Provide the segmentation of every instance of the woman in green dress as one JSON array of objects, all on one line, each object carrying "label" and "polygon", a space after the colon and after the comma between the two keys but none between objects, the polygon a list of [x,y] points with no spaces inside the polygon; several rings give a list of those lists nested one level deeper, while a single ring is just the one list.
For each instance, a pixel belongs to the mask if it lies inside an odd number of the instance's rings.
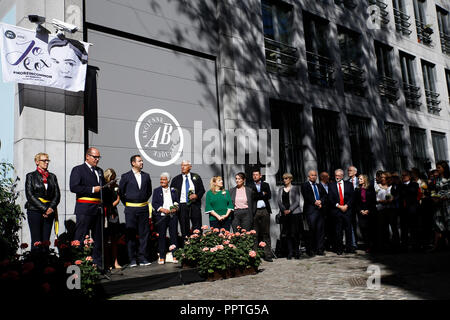
[{"label": "woman in green dress", "polygon": [[223,181],[222,177],[218,176],[214,176],[210,181],[210,190],[206,194],[206,198],[205,213],[210,214],[210,227],[221,229],[222,228],[230,232],[231,222],[231,214],[234,208],[229,191],[224,189],[223,185]]}]

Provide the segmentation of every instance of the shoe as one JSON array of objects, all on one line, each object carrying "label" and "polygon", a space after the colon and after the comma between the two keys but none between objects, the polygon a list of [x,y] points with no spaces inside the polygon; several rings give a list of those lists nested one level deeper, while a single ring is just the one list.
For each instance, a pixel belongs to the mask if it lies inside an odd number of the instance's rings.
[{"label": "shoe", "polygon": [[356,253],[356,250],[354,248],[349,248],[345,250],[345,253],[354,253],[352,254]]},{"label": "shoe", "polygon": [[178,262],[178,261],[174,256],[172,262],[172,263],[177,264]]},{"label": "shoe", "polygon": [[288,255],[287,258],[287,260],[292,260],[292,255]]},{"label": "shoe", "polygon": [[163,265],[165,263],[164,259],[158,259],[158,264]]},{"label": "shoe", "polygon": [[132,260],[129,265],[130,268],[133,268],[137,266],[136,260]]},{"label": "shoe", "polygon": [[339,250],[337,251],[336,252],[337,255],[342,255],[343,253],[343,251]]},{"label": "shoe", "polygon": [[321,250],[317,252],[317,255],[321,256],[325,256],[325,252],[322,250]]},{"label": "shoe", "polygon": [[139,263],[141,267],[142,266],[146,266],[151,265],[151,262],[148,261],[144,259],[145,260],[143,260]]}]

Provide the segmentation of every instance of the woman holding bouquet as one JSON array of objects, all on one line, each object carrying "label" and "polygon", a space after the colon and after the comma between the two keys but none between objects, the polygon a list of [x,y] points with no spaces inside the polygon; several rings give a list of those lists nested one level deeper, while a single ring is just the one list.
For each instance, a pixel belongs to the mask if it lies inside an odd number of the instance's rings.
[{"label": "woman holding bouquet", "polygon": [[448,247],[448,243],[450,228],[450,172],[448,163],[445,161],[440,161],[436,163],[436,169],[439,174],[439,176],[436,181],[435,189],[431,195],[434,205],[434,223],[435,239],[432,251],[435,251],[438,247],[440,240],[443,239]]},{"label": "woman holding bouquet", "polygon": [[27,210],[27,215],[31,236],[31,249],[32,253],[39,252],[39,248],[43,248],[48,251],[48,246],[33,246],[37,242],[43,243],[50,240],[50,236],[54,220],[57,219],[57,207],[60,201],[60,191],[56,175],[48,171],[50,161],[48,153],[37,153],[34,159],[36,166],[36,170],[27,174],[25,184],[25,192],[27,200],[25,207]]},{"label": "woman holding bouquet", "polygon": [[[152,206],[155,211],[154,215],[155,219],[155,224],[158,234],[159,257],[158,264],[164,264],[167,252],[166,249],[166,240],[167,228],[169,228],[170,244],[169,251],[170,255],[177,247],[177,233],[178,220],[177,213],[179,209],[179,196],[177,190],[169,187],[170,178],[170,174],[164,171],[160,176],[160,186],[153,191]],[[178,261],[173,257],[172,263],[177,263]]]},{"label": "woman holding bouquet", "polygon": [[234,208],[234,207],[229,191],[224,189],[223,185],[223,181],[222,177],[218,176],[214,176],[210,181],[210,190],[207,192],[206,197],[205,213],[210,214],[210,226],[214,228],[223,228],[228,231],[230,231],[231,223],[231,218],[230,216]]},{"label": "woman holding bouquet", "polygon": [[381,219],[381,223],[379,223],[381,230],[376,230],[383,240],[384,249],[389,249],[389,226],[391,226],[392,234],[392,243],[394,247],[398,247],[400,241],[398,228],[397,223],[397,213],[395,209],[394,197],[392,193],[393,192],[392,187],[391,176],[390,172],[385,171],[381,175],[380,182],[375,189],[377,194],[377,203],[376,207],[379,213],[379,218]]}]

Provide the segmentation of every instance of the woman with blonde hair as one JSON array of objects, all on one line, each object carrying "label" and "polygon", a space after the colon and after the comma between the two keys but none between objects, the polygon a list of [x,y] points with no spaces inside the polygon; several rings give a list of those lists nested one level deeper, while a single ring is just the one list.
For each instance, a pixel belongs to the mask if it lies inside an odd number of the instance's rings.
[{"label": "woman with blonde hair", "polygon": [[376,193],[374,187],[370,183],[367,175],[361,174],[358,178],[358,187],[354,190],[353,201],[355,211],[358,217],[358,222],[364,244],[365,244],[367,253],[373,250],[375,241],[376,234],[375,233],[378,219],[376,205]]},{"label": "woman with blonde hair", "polygon": [[60,191],[56,175],[48,171],[50,161],[48,153],[37,153],[34,159],[36,165],[36,169],[26,175],[25,188],[25,193],[27,200],[25,207],[27,210],[27,215],[31,236],[31,249],[32,253],[37,253],[43,250],[48,250],[48,246],[34,245],[37,243],[49,242],[54,219],[57,219],[57,207],[60,201]]},{"label": "woman with blonde hair", "polygon": [[118,186],[116,180],[116,173],[113,168],[109,168],[104,171],[104,176],[107,187],[103,189],[103,199],[106,216],[106,226],[105,232],[107,243],[111,245],[111,260],[114,261],[114,269],[120,269],[121,267],[118,262],[118,250],[117,246],[119,237],[119,217],[117,207],[120,201],[120,198],[118,194]]},{"label": "woman with blonde hair", "polygon": [[228,231],[230,231],[231,223],[231,218],[230,216],[233,211],[234,207],[229,191],[224,189],[222,177],[218,176],[214,176],[210,181],[210,190],[206,194],[206,198],[205,213],[210,214],[210,226],[214,228],[223,228]]}]

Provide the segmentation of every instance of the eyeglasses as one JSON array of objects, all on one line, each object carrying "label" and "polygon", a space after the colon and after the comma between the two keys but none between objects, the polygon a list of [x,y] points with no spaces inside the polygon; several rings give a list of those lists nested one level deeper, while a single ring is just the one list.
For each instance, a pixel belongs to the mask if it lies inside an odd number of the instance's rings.
[{"label": "eyeglasses", "polygon": [[87,154],[97,160],[101,159],[101,156],[96,156],[89,154]]},{"label": "eyeglasses", "polygon": [[50,160],[47,159],[43,160],[42,159],[38,161],[43,162],[50,163]]}]

